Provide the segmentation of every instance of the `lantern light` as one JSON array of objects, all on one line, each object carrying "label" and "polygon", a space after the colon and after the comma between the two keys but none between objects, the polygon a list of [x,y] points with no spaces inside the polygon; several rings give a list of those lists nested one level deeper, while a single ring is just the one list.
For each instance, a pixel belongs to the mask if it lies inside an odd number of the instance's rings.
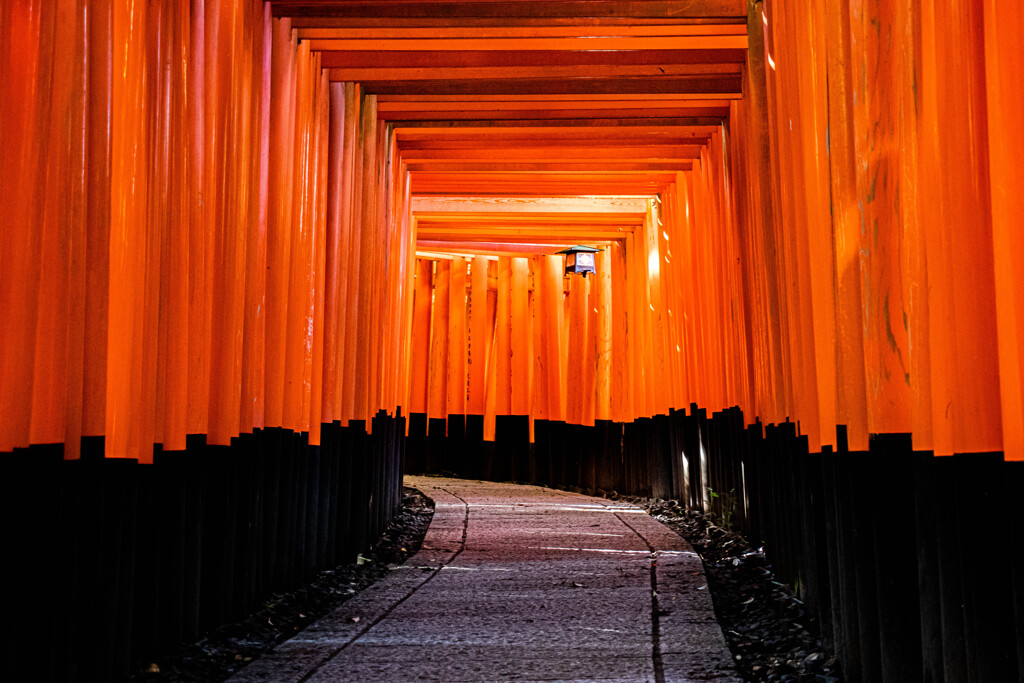
[{"label": "lantern light", "polygon": [[595,267],[595,258],[594,254],[601,251],[600,249],[581,245],[577,245],[558,252],[557,253],[566,255],[565,270],[566,274],[578,273],[586,277],[587,274],[596,272]]}]

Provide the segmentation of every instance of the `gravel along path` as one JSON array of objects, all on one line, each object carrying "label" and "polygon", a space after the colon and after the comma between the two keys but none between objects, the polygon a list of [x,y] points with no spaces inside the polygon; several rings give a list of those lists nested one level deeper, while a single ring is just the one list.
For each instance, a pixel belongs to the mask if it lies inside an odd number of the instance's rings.
[{"label": "gravel along path", "polygon": [[807,627],[808,619],[802,604],[788,587],[776,581],[769,562],[761,549],[751,548],[743,538],[716,525],[708,515],[683,509],[676,501],[631,499],[656,518],[688,540],[702,557],[717,615],[735,659],[737,669],[745,681],[776,683],[837,683],[841,680],[838,666]]},{"label": "gravel along path", "polygon": [[433,501],[414,489],[406,487],[403,491],[403,502],[398,514],[374,548],[362,555],[362,561],[321,572],[310,585],[291,592],[273,595],[260,609],[241,621],[216,628],[205,634],[202,638],[148,664],[131,679],[139,683],[221,681],[340,606],[385,576],[418,551],[433,515]]}]

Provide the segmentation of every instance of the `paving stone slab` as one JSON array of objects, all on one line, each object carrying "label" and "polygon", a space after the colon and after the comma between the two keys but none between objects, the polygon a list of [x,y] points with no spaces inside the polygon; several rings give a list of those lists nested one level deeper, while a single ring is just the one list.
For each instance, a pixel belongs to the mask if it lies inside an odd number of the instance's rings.
[{"label": "paving stone slab", "polygon": [[[700,559],[683,539],[634,506],[540,487],[412,476],[405,481],[435,500],[435,514],[420,552],[352,600],[237,674],[234,681],[442,680],[447,681],[656,680],[655,651],[665,681],[738,681],[721,629],[716,622]],[[660,638],[656,647],[653,634],[656,619]]]},{"label": "paving stone slab", "polygon": [[590,650],[583,648],[571,651],[549,648],[527,652],[521,648],[499,647],[472,647],[452,646],[450,655],[440,658],[435,647],[403,648],[403,653],[392,660],[389,648],[359,644],[346,651],[346,659],[335,659],[309,680],[318,682],[344,680],[404,681],[427,680],[461,681],[588,680],[614,679],[636,681],[655,681],[653,666],[649,655],[624,656],[618,653],[610,657],[598,649]]}]

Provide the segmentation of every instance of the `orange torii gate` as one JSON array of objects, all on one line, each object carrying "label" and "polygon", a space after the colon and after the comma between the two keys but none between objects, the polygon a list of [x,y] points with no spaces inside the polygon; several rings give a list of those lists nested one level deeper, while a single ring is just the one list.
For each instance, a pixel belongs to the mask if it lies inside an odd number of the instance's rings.
[{"label": "orange torii gate", "polygon": [[[27,586],[60,585],[73,609],[47,623],[20,601],[14,610],[33,636],[7,639],[64,672],[105,677],[127,673],[133,661],[252,607],[268,593],[354,555],[384,528],[397,502],[404,465],[680,499],[698,509],[721,510],[708,491],[737,491],[741,530],[766,544],[781,576],[799,587],[850,679],[1004,680],[1020,669],[1021,556],[982,570],[958,559],[1024,527],[1011,500],[1024,458],[1024,275],[1014,262],[1024,248],[1021,67],[1024,9],[995,0],[924,6],[911,0],[784,2],[633,0],[512,0],[507,3],[319,0],[112,3],[107,0],[14,1],[0,7],[0,312],[0,451],[9,470],[6,520],[23,556],[35,538],[57,539],[21,571]],[[566,279],[557,250],[577,242],[601,247],[595,277]],[[101,626],[87,631],[74,615],[103,602],[117,606]],[[161,633],[128,632],[160,610],[172,617]],[[86,635],[56,653],[70,632]],[[83,585],[62,582],[82,568]]]}]

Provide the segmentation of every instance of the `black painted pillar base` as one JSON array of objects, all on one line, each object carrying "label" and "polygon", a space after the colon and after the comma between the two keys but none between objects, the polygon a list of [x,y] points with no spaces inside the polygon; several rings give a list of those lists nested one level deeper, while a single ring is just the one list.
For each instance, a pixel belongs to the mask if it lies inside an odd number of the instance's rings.
[{"label": "black painted pillar base", "polygon": [[[479,446],[474,416],[457,422],[449,437],[444,435],[444,420],[430,421],[423,466],[430,472],[455,471],[475,476],[633,495],[677,498],[688,507],[725,517],[755,545],[764,545],[779,579],[797,590],[824,642],[835,653],[847,680],[911,681],[1016,680],[1024,669],[1024,510],[1016,501],[1024,482],[1024,463],[1005,463],[1000,454],[970,454],[946,458],[913,451],[908,434],[873,435],[867,452],[848,452],[845,426],[837,428],[837,448],[811,454],[797,423],[745,426],[742,413],[735,407],[711,415],[693,404],[690,409],[624,424],[599,420],[592,428],[536,419],[534,444],[529,443],[529,418],[498,416],[493,452]],[[484,454],[479,471],[465,458],[467,450]]]},{"label": "black painted pillar base", "polygon": [[203,630],[250,613],[274,590],[290,590],[336,562],[349,561],[379,535],[399,504],[405,420],[381,414],[375,418],[373,438],[366,434],[363,423],[321,425],[321,446],[309,446],[309,436],[274,427],[233,438],[230,445],[208,446],[203,435],[188,435],[185,451],[173,452],[155,446],[153,465],[103,457],[102,438],[83,439],[82,460],[63,461],[63,446],[36,446],[11,454],[0,454],[3,512],[0,523],[8,565],[16,575],[2,642],[7,677],[13,680],[118,681],[184,641],[195,640]]},{"label": "black painted pillar base", "polygon": [[423,413],[411,413],[408,418],[407,456],[405,467],[405,472],[409,474],[418,474],[427,472],[427,415]]},{"label": "black painted pillar base", "polygon": [[496,480],[501,481],[505,480],[526,482],[531,481],[529,471],[531,456],[532,445],[529,438],[529,416],[496,416],[494,463],[492,465]]},{"label": "black painted pillar base", "polygon": [[490,467],[487,457],[488,453],[484,444],[484,415],[467,414],[465,418],[465,431],[464,454],[462,476],[474,479],[482,478],[484,469]]},{"label": "black painted pillar base", "polygon": [[446,455],[447,443],[447,421],[442,418],[428,418],[428,425],[427,448],[425,462],[425,472],[439,474],[447,469]]},{"label": "black painted pillar base", "polygon": [[922,669],[921,615],[914,491],[914,459],[910,434],[872,435],[869,446],[876,469],[869,473],[874,513],[875,571],[878,605],[880,656],[884,681],[921,681]]},{"label": "black painted pillar base", "polygon": [[464,415],[449,414],[447,418],[447,436],[445,452],[445,462],[444,471],[460,476],[465,476],[466,468],[466,419]]}]

